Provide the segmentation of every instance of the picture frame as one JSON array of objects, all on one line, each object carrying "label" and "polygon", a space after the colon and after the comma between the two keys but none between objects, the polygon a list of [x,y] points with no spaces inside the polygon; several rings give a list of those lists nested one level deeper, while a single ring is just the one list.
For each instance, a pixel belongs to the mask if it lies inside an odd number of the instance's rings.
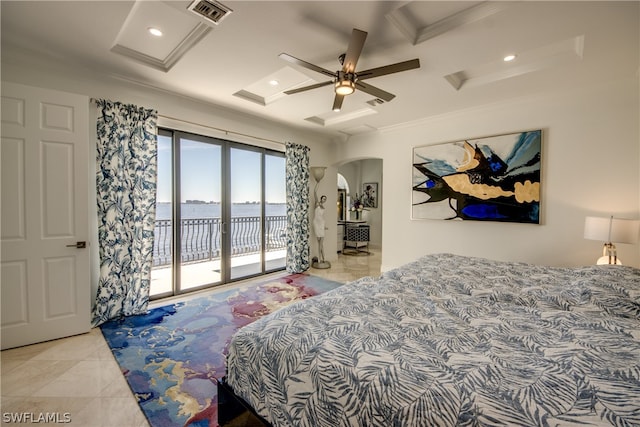
[{"label": "picture frame", "polygon": [[346,213],[348,208],[346,205],[347,199],[346,194],[346,190],[342,189],[338,189],[337,206],[337,217],[338,221],[342,221],[346,220]]},{"label": "picture frame", "polygon": [[370,207],[368,208],[378,208],[378,183],[364,183],[362,186],[362,198],[364,208]]},{"label": "picture frame", "polygon": [[474,138],[413,148],[412,175],[411,219],[437,219],[511,222],[540,224],[540,205],[542,129],[478,138]]}]

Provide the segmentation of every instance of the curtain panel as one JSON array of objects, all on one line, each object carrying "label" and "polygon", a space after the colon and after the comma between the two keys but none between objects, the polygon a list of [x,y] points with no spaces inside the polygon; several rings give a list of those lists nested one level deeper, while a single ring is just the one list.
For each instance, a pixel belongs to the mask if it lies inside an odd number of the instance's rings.
[{"label": "curtain panel", "polygon": [[286,270],[290,273],[301,273],[309,269],[310,265],[309,224],[309,148],[303,145],[291,143],[286,143],[285,148],[286,168],[286,198],[287,220],[287,243]]},{"label": "curtain panel", "polygon": [[149,300],[150,277],[153,259],[157,169],[157,111],[105,100],[97,100],[98,113],[97,126],[97,177],[98,232],[100,263],[100,273],[92,323],[96,326],[110,319],[146,312]]}]

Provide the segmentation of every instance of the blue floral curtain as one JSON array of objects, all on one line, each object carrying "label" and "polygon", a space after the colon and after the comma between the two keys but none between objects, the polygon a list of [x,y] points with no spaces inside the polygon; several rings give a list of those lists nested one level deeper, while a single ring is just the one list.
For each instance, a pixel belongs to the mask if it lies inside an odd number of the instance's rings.
[{"label": "blue floral curtain", "polygon": [[98,231],[100,262],[100,274],[96,299],[93,311],[93,326],[114,318],[146,312],[149,299],[150,276],[153,259],[153,248],[156,194],[157,150],[157,111],[105,100],[97,100],[98,111],[97,128],[97,177]]},{"label": "blue floral curtain", "polygon": [[286,190],[287,212],[287,245],[286,270],[291,273],[302,273],[310,268],[309,225],[309,148],[303,145],[291,143],[286,143],[285,149],[286,167]]}]

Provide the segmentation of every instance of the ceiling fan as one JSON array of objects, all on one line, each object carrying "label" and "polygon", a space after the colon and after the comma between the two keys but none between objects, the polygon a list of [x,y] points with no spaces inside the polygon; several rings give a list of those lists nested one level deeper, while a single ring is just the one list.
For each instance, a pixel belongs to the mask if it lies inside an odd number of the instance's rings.
[{"label": "ceiling fan", "polygon": [[282,52],[279,57],[292,63],[331,77],[332,80],[283,92],[288,95],[334,84],[335,95],[333,107],[333,111],[340,111],[345,96],[352,94],[356,88],[375,97],[388,102],[394,99],[395,95],[363,82],[363,80],[408,70],[420,68],[419,58],[384,66],[356,72],[356,66],[368,33],[354,28],[346,52],[338,57],[343,69],[333,72]]}]

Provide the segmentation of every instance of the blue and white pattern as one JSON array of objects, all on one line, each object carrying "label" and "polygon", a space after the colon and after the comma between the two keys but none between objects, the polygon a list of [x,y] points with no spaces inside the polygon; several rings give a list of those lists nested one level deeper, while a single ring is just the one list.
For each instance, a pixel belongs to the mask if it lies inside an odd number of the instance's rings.
[{"label": "blue and white pattern", "polygon": [[303,145],[291,143],[286,143],[285,155],[286,159],[286,193],[287,215],[287,242],[286,271],[290,273],[301,273],[309,269],[310,265],[309,226],[309,148]]},{"label": "blue and white pattern", "polygon": [[145,313],[148,305],[151,267],[153,259],[153,247],[156,193],[157,153],[157,111],[105,100],[98,100],[97,138],[97,177],[98,233],[100,260],[100,275],[93,313],[94,326],[116,317]]},{"label": "blue and white pattern", "polygon": [[227,379],[233,390],[274,426],[318,427],[385,426],[625,426],[640,425],[640,269],[618,266],[594,266],[574,268],[555,268],[440,254],[427,256],[376,278],[365,278],[319,296],[288,306],[243,328],[233,338],[229,349]]}]

